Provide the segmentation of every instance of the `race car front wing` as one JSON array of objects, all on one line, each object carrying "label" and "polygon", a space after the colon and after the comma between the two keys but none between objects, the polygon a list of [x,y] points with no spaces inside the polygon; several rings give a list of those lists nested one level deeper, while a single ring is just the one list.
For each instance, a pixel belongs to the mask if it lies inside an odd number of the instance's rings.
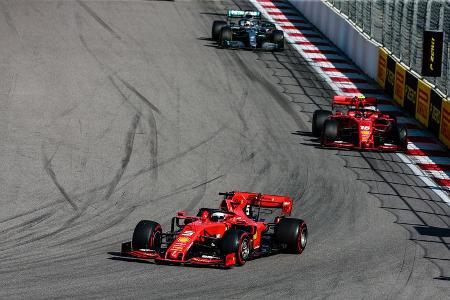
[{"label": "race car front wing", "polygon": [[228,254],[223,258],[212,256],[208,256],[204,255],[199,257],[193,257],[189,259],[185,260],[171,259],[165,258],[162,254],[154,250],[143,249],[133,250],[130,242],[122,243],[121,252],[122,255],[139,259],[143,259],[148,260],[154,259],[156,263],[179,264],[206,265],[212,265],[228,267],[232,266],[236,264],[236,257],[234,253]]}]

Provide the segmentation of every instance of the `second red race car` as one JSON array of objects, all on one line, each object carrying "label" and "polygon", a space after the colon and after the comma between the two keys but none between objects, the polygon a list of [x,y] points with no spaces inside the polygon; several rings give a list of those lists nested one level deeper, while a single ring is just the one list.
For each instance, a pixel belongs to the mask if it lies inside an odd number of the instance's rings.
[{"label": "second red race car", "polygon": [[[170,231],[164,232],[160,224],[154,221],[144,220],[140,221],[135,228],[131,242],[122,243],[121,255],[142,259],[154,259],[156,263],[210,265],[229,267],[235,265],[242,266],[250,259],[278,252],[302,253],[306,246],[308,232],[306,223],[300,219],[286,217],[291,214],[293,201],[290,197],[246,192],[234,192],[221,193],[224,197],[218,209],[208,208],[201,208],[196,216],[187,216],[184,211],[179,212],[172,219]],[[263,219],[267,215],[273,216],[275,211],[281,212],[270,221]]]},{"label": "second red race car", "polygon": [[332,103],[332,111],[322,110],[316,110],[313,115],[312,126],[312,134],[320,138],[321,146],[326,147],[345,148],[363,150],[388,151],[407,151],[407,130],[405,126],[398,123],[395,117],[385,113],[381,112],[377,109],[377,99],[373,98],[342,96],[334,96]]}]

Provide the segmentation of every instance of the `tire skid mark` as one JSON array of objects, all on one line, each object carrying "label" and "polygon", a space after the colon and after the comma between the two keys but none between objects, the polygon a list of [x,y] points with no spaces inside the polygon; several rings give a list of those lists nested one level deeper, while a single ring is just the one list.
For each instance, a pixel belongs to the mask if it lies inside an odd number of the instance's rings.
[{"label": "tire skid mark", "polygon": [[[123,80],[117,76],[115,76],[132,92],[144,103],[150,107],[149,114],[146,118],[148,122],[149,127],[153,132],[152,136],[149,137],[150,151],[152,161],[150,166],[153,166],[153,176],[155,181],[158,177],[158,134],[156,120],[153,113],[154,110],[160,113],[159,109],[155,106],[132,86],[127,82]],[[125,95],[115,81],[113,76],[109,74],[108,78],[115,89],[116,89],[123,99],[126,102],[135,110],[137,114],[142,117],[144,112],[140,109],[130,101],[129,96]]]},{"label": "tire skid mark", "polygon": [[223,173],[222,175],[220,175],[206,181],[192,187],[192,189],[195,189],[208,184],[225,176]]},{"label": "tire skid mark", "polygon": [[217,130],[211,134],[211,136],[200,142],[187,148],[187,149],[155,165],[149,166],[151,167],[144,168],[132,175],[130,175],[129,180],[121,185],[118,189],[119,190],[121,189],[133,181],[138,177],[149,172],[154,171],[154,169],[165,165],[173,162],[177,160],[186,156],[197,149],[206,144],[215,138],[219,133],[223,131],[226,127],[222,127]]},{"label": "tire skid mark", "polygon": [[150,153],[152,161],[150,165],[154,167],[153,171],[153,175],[154,181],[156,181],[158,177],[158,172],[159,168],[158,161],[158,134],[156,120],[152,111],[149,111],[150,116],[148,119],[147,118],[149,127],[153,129],[153,136],[151,136],[149,140],[150,144]]},{"label": "tire skid mark", "polygon": [[[141,49],[141,56],[145,61],[148,66],[151,63],[146,55],[146,48],[142,45],[140,41],[135,38],[131,35],[125,33],[126,37],[133,43],[140,49]],[[85,40],[80,30],[82,26],[81,18],[79,14],[80,13],[75,13],[76,22],[78,30],[78,34],[81,41],[85,48],[88,48]],[[127,45],[130,41],[127,41],[127,38],[123,39],[119,35],[119,40],[125,45]],[[89,52],[94,56],[95,56],[92,51],[88,49]],[[101,64],[99,60],[96,57],[95,59]]]},{"label": "tire skid mark", "polygon": [[101,69],[105,69],[109,70],[110,69],[109,67],[104,65],[104,64],[91,49],[88,45],[86,41],[86,40],[81,32],[82,22],[81,17],[78,12],[77,14],[76,12],[75,17],[78,30],[78,36],[83,46],[86,50],[94,59],[100,67]]},{"label": "tire skid mark", "polygon": [[121,40],[121,39],[120,35],[113,30],[107,23],[86,4],[82,1],[81,0],[77,0],[77,3],[95,20],[105,29],[115,38]]},{"label": "tire skid mark", "polygon": [[130,101],[129,100],[129,96],[125,95],[118,85],[117,84],[114,79],[114,76],[110,75],[108,75],[108,78],[111,83],[113,86],[115,88],[122,98],[125,103],[126,101],[129,105],[133,106],[132,107],[136,112],[138,114],[142,117],[142,111],[137,107]]},{"label": "tire skid mark", "polygon": [[76,18],[79,34],[79,38],[81,42],[90,55],[94,58],[98,65],[108,73],[109,73],[108,78],[111,83],[121,96],[124,101],[131,105],[134,110],[142,117],[142,110],[130,101],[129,96],[125,95],[121,89],[118,85],[115,79],[116,78],[129,90],[135,94],[142,102],[150,108],[149,117],[147,118],[149,126],[154,130],[154,136],[150,140],[150,152],[152,156],[152,168],[154,175],[155,180],[158,176],[158,165],[157,158],[158,140],[158,136],[156,122],[155,118],[152,112],[153,111],[157,112],[160,116],[161,113],[159,109],[146,97],[127,81],[117,75],[117,72],[112,69],[112,68],[101,61],[93,51],[89,47],[80,30],[82,25],[80,16],[76,13]]},{"label": "tire skid mark", "polygon": [[42,158],[44,169],[60,192],[63,196],[65,200],[69,203],[71,207],[74,211],[78,211],[78,207],[74,200],[72,199],[66,191],[64,187],[62,186],[58,180],[56,175],[53,169],[51,162],[54,155],[49,159],[46,154],[42,148]]},{"label": "tire skid mark", "polygon": [[[14,231],[15,231],[15,234],[25,231],[25,230],[35,226],[40,223],[48,219],[55,214],[53,209],[52,211],[48,212],[25,221],[12,226],[8,228],[2,229],[0,232],[0,234],[5,235],[7,235]],[[8,238],[2,238],[2,244],[4,244],[8,242]],[[0,249],[1,252],[4,249]]]},{"label": "tire skid mark", "polygon": [[[132,85],[129,82],[118,76],[115,70],[100,59],[88,45],[81,31],[82,24],[81,17],[76,13],[76,18],[80,41],[84,47],[97,63],[108,75],[108,79],[121,96],[124,102],[127,102],[136,112],[141,117],[146,117],[149,125],[154,132],[149,142],[150,146],[150,151],[152,159],[152,164],[153,176],[156,180],[158,176],[158,163],[157,159],[158,143],[158,137],[156,121],[152,111],[154,111],[161,115],[160,110],[145,96]],[[126,95],[119,86],[116,81],[116,79],[120,82],[148,107],[150,108],[149,115],[148,117],[143,115],[142,109],[138,107],[130,100],[130,96]],[[80,0],[79,4],[84,4]]]},{"label": "tire skid mark", "polygon": [[242,130],[243,132],[247,132],[249,129],[248,125],[243,113],[243,109],[247,101],[248,95],[249,93],[248,88],[244,88],[246,89],[244,90],[241,99],[242,97],[242,105],[241,103],[240,107],[234,107],[234,109],[238,117],[242,123],[243,128]]},{"label": "tire skid mark", "polygon": [[46,238],[51,237],[69,228],[70,228],[74,221],[80,217],[82,212],[78,211],[76,215],[71,217],[63,223],[61,227],[50,232],[45,233],[38,236],[37,237],[35,233],[30,233],[28,236],[33,238],[20,243],[15,244],[16,247],[40,241]]},{"label": "tire skid mark", "polygon": [[[122,184],[116,188],[116,192],[122,189],[133,181],[138,177],[149,172],[153,171],[155,168],[163,166],[171,163],[186,156],[197,149],[206,144],[212,140],[221,132],[226,128],[222,127],[217,130],[213,132],[211,136],[200,142],[187,148],[187,149],[159,163],[158,166],[150,166],[142,169],[130,175],[126,175],[122,177]],[[103,190],[108,188],[110,184],[104,184],[93,188],[85,192],[81,193],[74,193],[75,197],[80,197]],[[4,219],[0,221],[0,224],[14,219],[20,217],[32,214],[35,211],[29,211],[19,215]],[[56,203],[51,203],[38,209],[43,209],[54,206]],[[251,153],[244,161],[244,162],[249,160],[253,158],[255,154]],[[127,179],[127,181],[123,183],[123,179]],[[192,186],[193,182],[188,186]]]},{"label": "tire skid mark", "polygon": [[0,224],[8,222],[19,218],[31,215],[36,212],[47,208],[54,207],[57,203],[58,205],[59,201],[57,201],[38,207],[31,210],[20,213],[13,216],[7,217],[1,220],[0,219]]},{"label": "tire skid mark", "polygon": [[111,218],[108,219],[108,222],[104,223],[99,226],[87,231],[80,234],[64,240],[52,246],[59,246],[66,245],[70,243],[73,243],[88,237],[92,237],[105,231],[119,224],[135,210],[137,206],[133,205],[124,210],[117,213]]},{"label": "tire skid mark", "polygon": [[125,80],[118,76],[115,76],[131,91],[140,99],[151,109],[159,114],[161,114],[160,110],[147,98],[141,93],[132,85]]},{"label": "tire skid mark", "polygon": [[69,115],[70,114],[79,107],[80,103],[76,104],[61,112],[58,117],[61,118],[63,118]]},{"label": "tire skid mark", "polygon": [[[69,196],[65,189],[60,185],[52,168],[51,163],[51,159],[48,159],[45,153],[43,152],[44,167],[47,172],[64,197],[72,206],[77,213],[77,215],[69,219],[59,228],[49,233],[44,234],[22,243],[17,244],[22,245],[41,240],[61,232],[72,226],[75,221],[79,218],[89,205],[85,203],[81,210]],[[104,198],[107,201],[115,191],[126,169],[131,157],[135,134],[141,116],[137,113],[133,118],[131,127],[126,136],[125,143],[125,155],[122,160],[120,169],[119,170],[112,181],[104,186],[106,190]]]},{"label": "tire skid mark", "polygon": [[[132,155],[135,135],[141,119],[141,115],[136,113],[133,118],[129,129],[125,137],[125,149],[123,159],[122,157],[120,167],[113,179],[109,183],[104,185],[102,189],[106,189],[105,195],[103,196],[103,200],[106,201],[118,190],[117,187],[122,179]],[[57,245],[61,245],[68,241],[76,241],[85,237],[99,233],[119,223],[131,213],[135,210],[135,206],[132,206],[123,213],[119,212],[114,214],[118,216],[111,221],[108,221],[108,224],[97,227],[87,232],[82,232],[77,236],[74,237],[69,240],[65,240]],[[74,227],[81,224],[80,222],[76,222],[79,216],[68,220],[64,226],[60,228],[59,232],[69,227],[69,226]],[[86,202],[82,209],[83,213],[90,206]],[[103,210],[91,218],[95,218],[105,211]],[[92,193],[92,191],[88,191],[87,194]]]},{"label": "tire skid mark", "polygon": [[254,80],[260,84],[276,101],[283,110],[291,117],[298,127],[302,128],[306,128],[306,124],[299,118],[296,112],[290,105],[290,101],[288,101],[284,95],[280,93],[275,89],[270,87],[274,85],[263,77],[252,70],[250,68],[241,58],[235,51],[232,54],[242,68],[244,72],[249,78]]},{"label": "tire skid mark", "polygon": [[130,129],[128,130],[125,141],[125,154],[121,161],[121,165],[120,168],[108,186],[107,190],[104,197],[105,200],[108,200],[114,192],[124,173],[127,167],[131,157],[133,149],[135,135],[140,119],[140,115],[136,114],[133,118]]},{"label": "tire skid mark", "polygon": [[[207,185],[205,184],[203,184],[199,186],[198,189],[193,188],[192,190],[196,190],[198,191],[196,195],[194,195],[194,196],[189,203],[183,210],[190,212],[199,204],[205,195],[206,193]],[[207,166],[205,162],[204,170],[202,175],[206,176],[207,174],[207,170],[206,172]]]}]

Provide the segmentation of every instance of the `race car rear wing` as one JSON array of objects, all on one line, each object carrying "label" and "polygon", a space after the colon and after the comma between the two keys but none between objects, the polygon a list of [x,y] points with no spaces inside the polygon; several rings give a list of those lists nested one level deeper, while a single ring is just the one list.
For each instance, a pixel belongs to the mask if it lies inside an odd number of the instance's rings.
[{"label": "race car rear wing", "polygon": [[353,106],[356,108],[363,108],[367,106],[377,106],[377,99],[373,97],[355,96],[341,96],[337,95],[333,97],[332,106],[334,110],[334,106],[338,105]]},{"label": "race car rear wing", "polygon": [[257,11],[251,11],[233,10],[229,10],[228,9],[227,14],[228,19],[233,18],[248,18],[261,19],[261,13]]},{"label": "race car rear wing", "polygon": [[293,201],[290,197],[286,196],[273,195],[265,194],[252,193],[248,192],[236,192],[232,191],[234,192],[220,193],[218,195],[223,195],[225,203],[222,205],[225,209],[228,206],[226,202],[230,202],[230,204],[240,204],[244,206],[249,205],[255,206],[263,208],[281,208],[284,215],[290,215],[292,211]]}]

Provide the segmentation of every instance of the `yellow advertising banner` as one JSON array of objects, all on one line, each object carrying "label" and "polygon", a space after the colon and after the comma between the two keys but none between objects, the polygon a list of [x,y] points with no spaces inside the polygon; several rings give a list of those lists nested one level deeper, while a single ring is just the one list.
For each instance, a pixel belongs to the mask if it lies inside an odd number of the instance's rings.
[{"label": "yellow advertising banner", "polygon": [[446,146],[450,147],[450,101],[448,100],[442,102],[441,117],[440,127],[439,138]]},{"label": "yellow advertising banner", "polygon": [[380,86],[384,89],[385,87],[386,76],[387,66],[387,61],[388,53],[384,49],[380,47],[379,50],[379,56],[377,74],[377,81]]},{"label": "yellow advertising banner", "polygon": [[415,116],[417,120],[423,124],[423,125],[428,126],[430,95],[431,87],[421,80],[418,80],[417,91],[416,108],[416,112]]},{"label": "yellow advertising banner", "polygon": [[394,95],[394,100],[403,107],[404,105],[405,84],[406,72],[406,68],[401,65],[402,64],[396,63],[395,74]]}]

